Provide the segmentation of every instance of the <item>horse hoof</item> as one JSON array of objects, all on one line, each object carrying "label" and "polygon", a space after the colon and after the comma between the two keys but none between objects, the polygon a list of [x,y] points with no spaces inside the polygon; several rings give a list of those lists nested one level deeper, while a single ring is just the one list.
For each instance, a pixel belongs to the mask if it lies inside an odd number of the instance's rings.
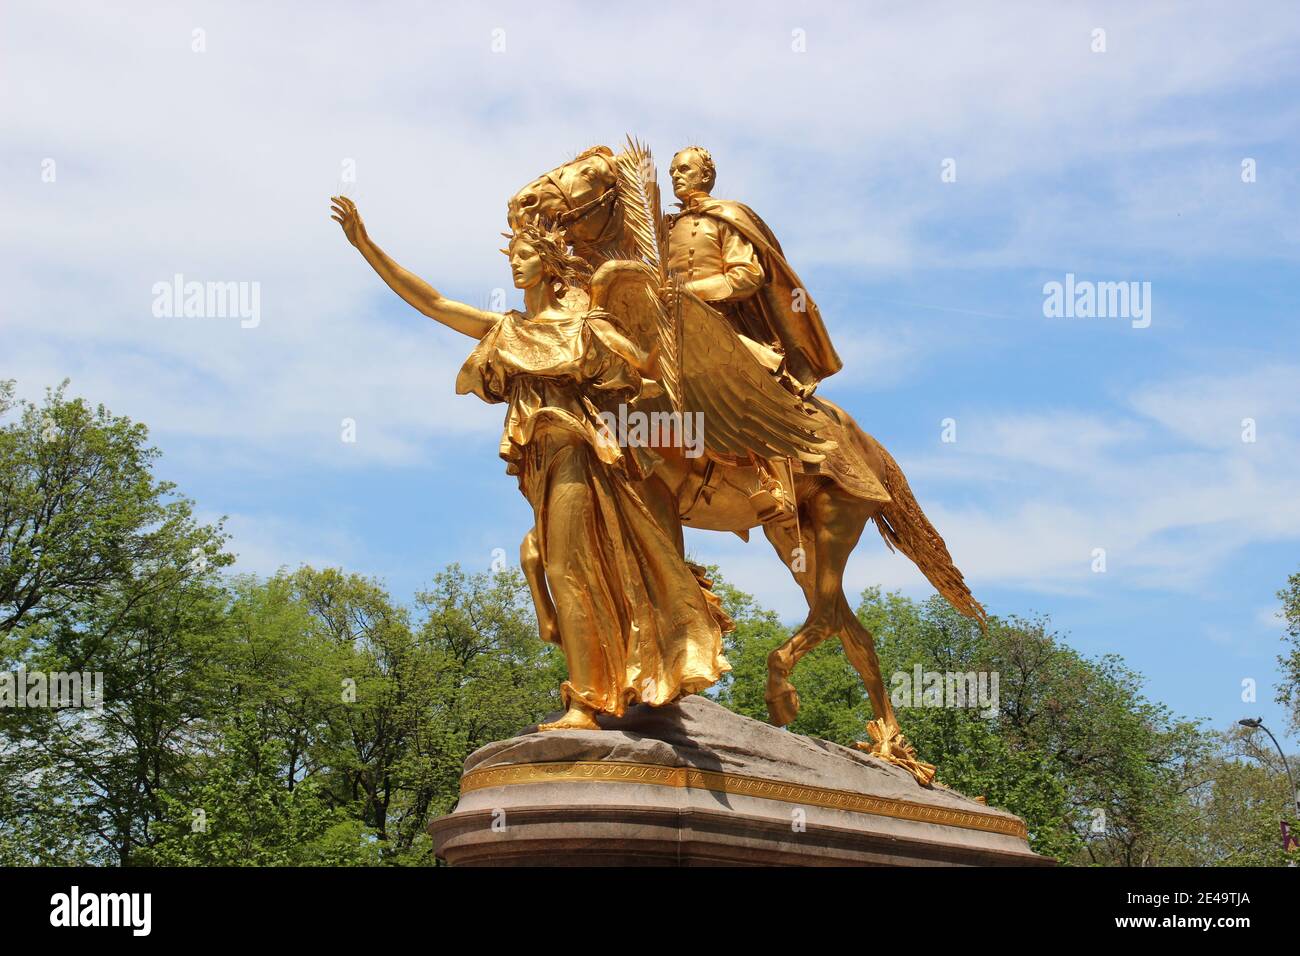
[{"label": "horse hoof", "polygon": [[778,648],[770,653],[767,658],[767,667],[770,680],[777,680],[784,681],[793,665],[792,661],[788,660],[782,652],[782,648]]},{"label": "horse hoof", "polygon": [[769,722],[776,726],[785,726],[794,720],[798,713],[799,707],[799,697],[797,691],[791,685],[776,693],[769,692],[766,697],[767,708],[769,713]]}]

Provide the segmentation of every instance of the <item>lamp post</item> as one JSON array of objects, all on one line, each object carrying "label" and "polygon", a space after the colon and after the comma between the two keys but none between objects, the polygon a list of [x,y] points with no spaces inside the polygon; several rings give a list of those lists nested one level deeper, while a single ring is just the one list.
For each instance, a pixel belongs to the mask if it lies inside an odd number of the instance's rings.
[{"label": "lamp post", "polygon": [[1281,758],[1290,783],[1295,809],[1300,813],[1300,791],[1297,787],[1285,754],[1276,738],[1272,733],[1262,722],[1262,718],[1247,718],[1239,720],[1240,725],[1253,729],[1261,729],[1265,731],[1273,742]]}]

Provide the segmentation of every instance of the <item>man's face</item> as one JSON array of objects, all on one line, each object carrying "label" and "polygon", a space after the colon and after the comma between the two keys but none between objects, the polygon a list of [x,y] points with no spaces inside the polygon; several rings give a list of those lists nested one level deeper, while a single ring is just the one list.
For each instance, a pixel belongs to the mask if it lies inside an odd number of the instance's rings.
[{"label": "man's face", "polygon": [[700,156],[693,150],[684,150],[673,157],[669,170],[675,194],[679,200],[684,200],[691,192],[706,191],[704,165]]}]

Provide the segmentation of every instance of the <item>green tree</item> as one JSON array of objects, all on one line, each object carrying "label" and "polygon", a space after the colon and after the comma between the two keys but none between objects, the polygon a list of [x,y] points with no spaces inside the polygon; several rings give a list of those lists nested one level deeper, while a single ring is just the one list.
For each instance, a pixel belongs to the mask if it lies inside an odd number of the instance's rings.
[{"label": "green tree", "polygon": [[[0,709],[0,864],[427,865],[433,862],[426,826],[456,803],[463,762],[477,747],[515,734],[559,707],[564,655],[539,640],[527,589],[518,573],[469,574],[452,564],[408,605],[397,603],[379,582],[338,569],[283,571],[267,579],[228,574],[222,527],[195,521],[192,504],[152,473],[157,456],[143,427],[52,389],[41,405],[15,401],[12,383],[0,382],[0,656],[6,669],[102,673],[106,695],[99,709]],[[876,638],[883,672],[905,732],[923,757],[939,765],[939,782],[1025,817],[1033,847],[1068,863],[1125,865],[1263,865],[1283,863],[1278,822],[1290,796],[1277,756],[1240,728],[1217,735],[1145,698],[1142,679],[1114,655],[1088,659],[1067,646],[1045,617],[993,619],[985,632],[936,598],[923,604],[868,588],[857,613]],[[806,655],[792,675],[802,703],[793,731],[851,745],[873,714],[860,680],[833,639]],[[709,693],[740,714],[765,720],[766,656],[790,635],[775,614],[717,577],[714,583],[737,627],[725,640],[733,670]],[[998,675],[996,708],[924,705],[902,691],[918,665],[923,672]],[[1300,574],[1281,593],[1288,623],[1279,700],[1300,720]]]},{"label": "green tree", "polygon": [[139,853],[137,863],[174,866],[372,865],[380,861],[378,840],[342,807],[332,806],[317,780],[307,780],[292,788],[285,787],[282,773],[287,759],[282,742],[264,739],[257,715],[232,711],[222,720],[218,750],[200,759],[197,781],[182,795],[165,794],[166,814],[156,825],[153,845]]},{"label": "green tree", "polygon": [[[263,766],[261,780],[275,780],[286,794],[305,786],[331,810],[346,810],[356,827],[330,830],[335,849],[345,855],[372,852],[385,864],[433,863],[426,827],[432,816],[449,810],[458,797],[461,766],[476,747],[513,734],[558,706],[558,686],[563,677],[562,658],[538,639],[526,588],[517,573],[467,575],[454,565],[435,577],[432,588],[417,595],[413,611],[396,605],[377,582],[337,570],[305,567],[264,580],[236,578],[218,655],[215,659],[213,697],[239,707],[241,728],[281,761],[274,769]],[[226,721],[201,737],[203,752],[242,752],[223,738],[231,725]],[[187,793],[184,799],[192,806],[204,795]]]},{"label": "green tree", "polygon": [[1200,783],[1189,791],[1189,800],[1185,809],[1184,839],[1170,849],[1162,862],[1171,865],[1204,866],[1280,866],[1296,860],[1297,852],[1285,852],[1282,846],[1281,820],[1296,821],[1288,778],[1271,743],[1238,726],[1214,736],[1214,745],[1198,766]]},{"label": "green tree", "polygon": [[48,760],[35,759],[24,762],[23,773],[13,776],[6,776],[0,789],[0,867],[34,865],[69,866],[92,865],[101,861],[95,847],[86,837],[93,821],[83,810],[84,802],[91,795],[84,790],[68,789],[76,783]]},{"label": "green tree", "polygon": [[1283,653],[1278,658],[1281,675],[1277,696],[1278,702],[1288,709],[1290,730],[1300,733],[1300,572],[1289,576],[1286,587],[1278,592],[1278,597],[1282,602],[1282,611],[1286,624]]},{"label": "green tree", "polygon": [[429,589],[418,594],[415,601],[424,615],[418,634],[433,655],[437,677],[436,703],[417,752],[425,787],[422,793],[427,812],[435,815],[449,811],[458,798],[460,772],[466,756],[483,745],[515,734],[561,707],[559,688],[568,675],[560,649],[540,641],[527,587],[517,570],[491,576],[481,573],[468,575],[456,564],[436,575]]},{"label": "green tree", "polygon": [[190,500],[174,495],[174,485],[154,479],[151,468],[159,452],[149,445],[146,427],[109,413],[102,405],[92,410],[82,399],[65,399],[66,383],[47,393],[44,403],[14,402],[14,382],[0,382],[0,417],[18,416],[0,427],[0,641],[21,625],[53,621],[75,626],[87,608],[97,605],[105,591],[115,591],[131,601],[167,590],[182,579],[228,563],[220,528],[196,524]]},{"label": "green tree", "polygon": [[1089,660],[1070,648],[1052,630],[1046,617],[992,619],[986,633],[936,597],[920,605],[868,588],[858,615],[877,637],[883,672],[895,688],[904,686],[898,675],[929,672],[985,675],[998,678],[997,710],[947,705],[934,708],[900,693],[899,720],[923,757],[938,765],[941,782],[1023,816],[1029,828],[1031,845],[1040,852],[1071,862],[1119,865],[1156,865],[1182,839],[1180,811],[1198,778],[1196,767],[1210,743],[1197,722],[1184,720],[1143,696],[1143,679],[1114,655]]},{"label": "green tree", "polygon": [[[1068,862],[1130,865],[1157,864],[1171,857],[1185,841],[1191,791],[1205,779],[1201,762],[1213,748],[1198,724],[1181,719],[1143,697],[1141,678],[1114,656],[1089,661],[1060,641],[1045,618],[992,620],[986,633],[937,598],[922,604],[872,587],[865,592],[857,614],[875,637],[883,675],[904,730],[922,758],[938,765],[938,782],[1016,813],[1026,820],[1035,850]],[[801,659],[791,678],[800,695],[800,714],[790,729],[848,746],[861,739],[872,711],[861,681],[836,641],[831,639]],[[720,581],[716,585],[738,626],[727,642],[733,671],[719,688],[718,701],[747,716],[765,720],[766,655],[788,637],[788,630],[749,597]],[[920,664],[922,673],[998,675],[998,708],[913,706],[924,702],[902,692]]]},{"label": "green tree", "polygon": [[57,820],[80,820],[85,842],[67,859],[126,863],[136,848],[149,842],[149,826],[160,811],[159,793],[184,765],[185,739],[190,723],[202,709],[201,663],[222,607],[219,570],[230,562],[220,527],[196,522],[192,504],[151,473],[156,454],[143,427],[64,395],[64,387],[48,392],[42,405],[14,402],[11,382],[0,388],[0,480],[0,655],[6,669],[102,673],[105,699],[101,710],[22,709],[0,711],[0,776],[34,785],[35,800],[10,801],[2,828],[21,833],[41,807],[41,788],[61,793]]}]

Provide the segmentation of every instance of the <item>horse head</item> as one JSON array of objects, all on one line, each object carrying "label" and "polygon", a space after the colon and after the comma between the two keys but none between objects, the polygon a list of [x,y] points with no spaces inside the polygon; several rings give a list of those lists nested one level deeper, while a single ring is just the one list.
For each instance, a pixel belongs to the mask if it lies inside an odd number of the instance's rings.
[{"label": "horse head", "polygon": [[593,146],[572,160],[541,175],[518,191],[508,202],[508,219],[512,228],[521,221],[535,218],[563,228],[573,243],[577,254],[587,258],[605,258],[619,253],[625,242],[624,220],[618,192],[618,173],[613,151],[608,146]]}]

